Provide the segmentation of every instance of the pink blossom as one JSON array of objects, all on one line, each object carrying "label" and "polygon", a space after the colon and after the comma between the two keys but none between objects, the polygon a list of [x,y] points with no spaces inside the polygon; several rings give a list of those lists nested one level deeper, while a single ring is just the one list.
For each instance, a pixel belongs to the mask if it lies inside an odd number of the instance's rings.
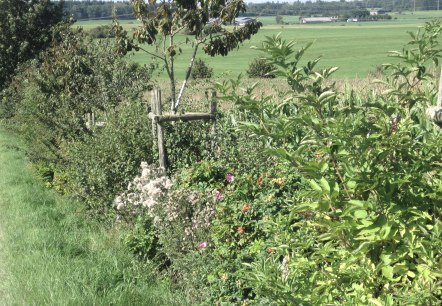
[{"label": "pink blossom", "polygon": [[215,193],[215,199],[218,201],[222,201],[224,198],[224,194],[222,190],[217,190]]},{"label": "pink blossom", "polygon": [[235,178],[233,174],[229,173],[226,175],[226,180],[228,183],[232,183],[233,182]]},{"label": "pink blossom", "polygon": [[200,249],[204,249],[207,248],[208,244],[208,243],[209,242],[205,241],[201,243],[200,242],[199,247]]}]

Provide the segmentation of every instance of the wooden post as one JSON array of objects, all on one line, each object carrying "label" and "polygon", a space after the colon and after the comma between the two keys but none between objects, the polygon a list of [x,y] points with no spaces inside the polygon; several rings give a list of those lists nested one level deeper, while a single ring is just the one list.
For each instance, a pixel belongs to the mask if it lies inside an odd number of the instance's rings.
[{"label": "wooden post", "polygon": [[[165,170],[167,169],[166,162],[166,152],[164,135],[164,131],[161,121],[160,123],[157,117],[152,120],[152,126],[155,138],[157,138],[158,148],[159,163],[161,168]],[[162,116],[161,95],[161,90],[152,90],[152,112],[155,116]]]},{"label": "wooden post", "polygon": [[148,116],[152,121],[152,132],[153,140],[155,141],[157,137],[157,123],[155,119],[156,110],[155,97],[156,94],[154,90],[150,93],[152,94],[151,101],[151,111]]},{"label": "wooden post", "polygon": [[212,91],[211,99],[210,112],[212,115],[216,115],[217,110],[217,106],[216,93],[215,91]]},{"label": "wooden post", "polygon": [[218,155],[216,154],[217,148],[217,143],[216,124],[217,102],[216,95],[216,91],[212,91],[210,103],[210,112],[211,116],[213,116],[212,122],[211,133],[211,151],[213,155]]},{"label": "wooden post", "polygon": [[442,66],[441,68],[440,76],[439,80],[438,95],[437,102],[437,106],[442,107]]},{"label": "wooden post", "polygon": [[210,102],[210,113],[196,113],[174,114],[162,114],[161,101],[161,94],[160,90],[152,90],[151,111],[148,116],[152,121],[152,131],[154,139],[157,139],[159,162],[161,168],[167,171],[167,154],[165,144],[164,128],[163,126],[164,122],[184,121],[207,120],[212,120],[211,132],[212,139],[211,144],[211,148],[214,155],[218,154],[216,131],[216,119],[217,107],[216,92],[212,91]]},{"label": "wooden post", "polygon": [[86,126],[90,131],[93,127],[92,120],[92,115],[89,111],[87,114],[86,112],[86,117],[87,123],[86,121]]}]

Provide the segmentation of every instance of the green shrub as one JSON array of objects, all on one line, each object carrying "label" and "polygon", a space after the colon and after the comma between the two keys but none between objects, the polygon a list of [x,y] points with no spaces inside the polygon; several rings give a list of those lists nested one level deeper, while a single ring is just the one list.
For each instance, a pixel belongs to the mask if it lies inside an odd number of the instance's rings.
[{"label": "green shrub", "polygon": [[246,72],[249,78],[274,78],[276,77],[274,73],[272,72],[275,70],[275,66],[265,59],[261,58],[255,58],[249,65],[249,66]]},{"label": "green shrub", "polygon": [[4,1],[0,2],[0,41],[0,92],[8,86],[11,79],[14,75],[18,66],[29,60],[37,58],[41,52],[50,46],[49,42],[59,27],[56,25],[63,22],[63,4],[44,0],[36,0],[34,1]]},{"label": "green shrub", "polygon": [[115,196],[125,190],[128,184],[138,172],[139,166],[142,160],[153,164],[155,153],[152,147],[153,143],[151,128],[151,123],[147,118],[146,106],[139,102],[129,102],[121,105],[113,111],[108,113],[104,127],[98,128],[90,135],[79,141],[66,142],[62,148],[63,157],[66,161],[65,165],[56,176],[54,184],[59,188],[83,200],[92,208],[98,211],[110,211]]},{"label": "green shrub", "polygon": [[199,58],[195,60],[191,73],[191,77],[194,79],[208,79],[212,77],[213,75],[213,68],[209,67],[204,60],[203,60]]},{"label": "green shrub", "polygon": [[152,259],[161,260],[158,258],[160,250],[160,246],[157,234],[155,230],[154,223],[153,219],[144,212],[139,210],[139,214],[136,219],[134,223],[132,223],[133,226],[131,231],[126,235],[124,242],[128,248],[130,252],[136,255],[141,259],[146,260],[154,260]]},{"label": "green shrub", "polygon": [[284,19],[283,21],[283,16],[277,15],[275,18],[276,25],[277,24],[285,24]]},{"label": "green shrub", "polygon": [[172,172],[182,168],[187,167],[195,163],[211,157],[211,135],[210,133],[211,123],[203,121],[195,121],[193,122],[176,122],[173,124],[166,124],[166,130],[167,137],[166,142],[169,166]]},{"label": "green shrub", "polygon": [[88,32],[90,36],[96,39],[110,38],[114,38],[116,36],[115,35],[112,30],[112,27],[108,25],[103,25],[90,29]]},{"label": "green shrub", "polygon": [[150,76],[150,70],[133,64],[129,64],[114,56],[110,44],[105,41],[100,42],[91,40],[80,30],[73,30],[66,28],[57,33],[58,37],[53,43],[52,47],[42,54],[42,64],[34,62],[24,65],[6,92],[2,101],[4,112],[15,122],[17,127],[30,144],[30,156],[33,161],[42,159],[51,163],[61,162],[60,147],[64,141],[80,140],[90,133],[86,125],[85,114],[91,112],[101,112],[105,114],[107,110],[111,110],[124,101],[138,96],[149,86],[146,82]]},{"label": "green shrub", "polygon": [[[252,218],[249,224],[258,224],[262,232],[247,240],[248,223],[235,233],[236,224],[231,222],[233,205],[221,206],[212,231],[214,255],[218,254],[219,267],[235,266],[236,288],[233,283],[224,290],[218,291],[218,301],[236,302],[251,299],[259,303],[281,305],[316,304],[320,305],[329,303],[391,305],[407,303],[418,304],[436,304],[442,292],[439,287],[442,277],[438,268],[442,263],[439,255],[442,242],[442,228],[439,200],[442,195],[442,177],[439,170],[442,153],[442,139],[439,129],[425,117],[425,108],[434,100],[435,79],[429,71],[431,66],[438,63],[442,53],[438,39],[442,27],[440,21],[426,24],[424,32],[413,33],[409,47],[391,55],[403,60],[386,66],[390,74],[383,83],[391,88],[387,94],[368,97],[338,95],[335,88],[324,82],[337,68],[315,70],[318,59],[309,62],[304,66],[298,66],[307,47],[295,52],[292,42],[287,42],[278,37],[268,37],[261,48],[278,67],[278,73],[286,78],[290,86],[292,98],[278,103],[267,98],[258,99],[250,92],[240,98],[235,87],[230,95],[240,107],[254,114],[242,127],[251,134],[264,140],[267,145],[265,152],[276,159],[276,163],[286,169],[280,172],[284,178],[289,172],[296,177],[286,195],[282,195],[283,209]],[[245,198],[251,188],[232,187],[232,195]],[[257,248],[260,257],[240,256],[242,250]],[[262,207],[259,196],[254,196],[250,207]],[[239,246],[227,252],[235,239]],[[230,239],[225,240],[225,233],[230,233]]]},{"label": "green shrub", "polygon": [[[297,68],[307,47],[297,51],[279,37],[267,38],[262,48],[278,68],[278,73],[286,78],[291,89],[286,95],[293,98],[279,101],[253,95],[253,87],[244,89],[245,94],[239,94],[240,81],[226,82],[218,87],[226,99],[235,102],[236,109],[218,120],[218,149],[211,158],[202,154],[185,168],[183,163],[175,169],[174,186],[159,203],[157,234],[161,242],[160,247],[170,258],[169,270],[179,286],[185,287],[195,303],[203,301],[210,304],[294,305],[303,304],[381,304],[390,305],[409,302],[420,304],[436,303],[441,293],[437,287],[442,277],[439,272],[442,227],[438,202],[442,194],[442,177],[437,169],[441,163],[442,138],[436,127],[424,117],[424,109],[434,97],[435,80],[425,67],[436,61],[440,55],[437,37],[441,27],[430,23],[425,33],[414,36],[411,46],[417,46],[413,58],[406,56],[408,50],[394,55],[408,61],[387,66],[391,76],[386,78],[384,85],[392,87],[388,94],[362,97],[353,94],[340,94],[326,81],[336,68],[316,70],[317,59]],[[196,235],[188,237],[186,228],[198,218],[198,211],[214,197],[214,211],[204,214],[213,220]],[[175,144],[189,144],[192,152],[199,152],[208,145],[207,141],[193,143],[196,128],[183,129]],[[170,211],[170,202],[177,204],[173,220],[163,221]],[[183,150],[174,152],[175,157],[183,154]]]},{"label": "green shrub", "polygon": [[[152,135],[145,105],[140,103],[141,96],[148,87],[151,69],[127,62],[115,56],[109,41],[94,41],[80,30],[61,28],[48,50],[42,54],[40,63],[35,61],[21,65],[19,72],[12,81],[1,102],[2,115],[8,118],[29,144],[28,156],[35,162],[46,180],[61,192],[67,192],[82,199],[92,208],[100,212],[110,210],[114,195],[122,191],[135,174],[141,161],[152,161]],[[105,128],[88,128],[85,114],[95,112],[96,120],[105,122]]]}]

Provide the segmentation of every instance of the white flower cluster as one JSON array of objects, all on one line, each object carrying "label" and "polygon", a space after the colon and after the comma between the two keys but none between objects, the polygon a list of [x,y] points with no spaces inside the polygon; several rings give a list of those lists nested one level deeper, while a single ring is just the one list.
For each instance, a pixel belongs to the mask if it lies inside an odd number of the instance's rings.
[{"label": "white flower cluster", "polygon": [[173,181],[167,177],[163,170],[143,162],[141,165],[141,175],[136,177],[129,185],[126,192],[116,197],[114,204],[120,216],[136,215],[140,209],[145,209],[147,213],[153,220],[155,229],[161,240],[167,254],[192,250],[198,247],[201,242],[206,240],[208,231],[210,228],[212,219],[215,213],[215,203],[220,200],[216,198],[211,191],[206,192],[196,191],[190,189],[176,188],[172,189]]},{"label": "white flower cluster", "polygon": [[290,273],[289,263],[290,261],[290,257],[286,255],[287,256],[284,256],[283,260],[280,267],[282,276],[282,280],[285,282],[287,281]]},{"label": "white flower cluster", "polygon": [[163,169],[157,168],[152,165],[149,165],[145,162],[141,162],[141,175],[136,177],[129,185],[126,192],[116,197],[114,204],[118,211],[133,211],[139,207],[143,207],[147,209],[148,213],[151,217],[155,217],[155,213],[154,211],[156,206],[172,187],[173,183],[166,175]]}]

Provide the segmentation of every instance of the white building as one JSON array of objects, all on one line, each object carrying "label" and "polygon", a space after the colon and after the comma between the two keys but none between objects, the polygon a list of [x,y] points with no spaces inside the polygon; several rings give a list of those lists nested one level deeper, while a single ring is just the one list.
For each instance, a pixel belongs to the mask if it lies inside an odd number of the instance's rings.
[{"label": "white building", "polygon": [[255,19],[250,17],[239,17],[235,18],[235,25],[243,26],[251,22],[255,21]]},{"label": "white building", "polygon": [[300,17],[300,19],[299,19],[301,24],[314,23],[325,23],[336,22],[338,19],[338,17]]}]

